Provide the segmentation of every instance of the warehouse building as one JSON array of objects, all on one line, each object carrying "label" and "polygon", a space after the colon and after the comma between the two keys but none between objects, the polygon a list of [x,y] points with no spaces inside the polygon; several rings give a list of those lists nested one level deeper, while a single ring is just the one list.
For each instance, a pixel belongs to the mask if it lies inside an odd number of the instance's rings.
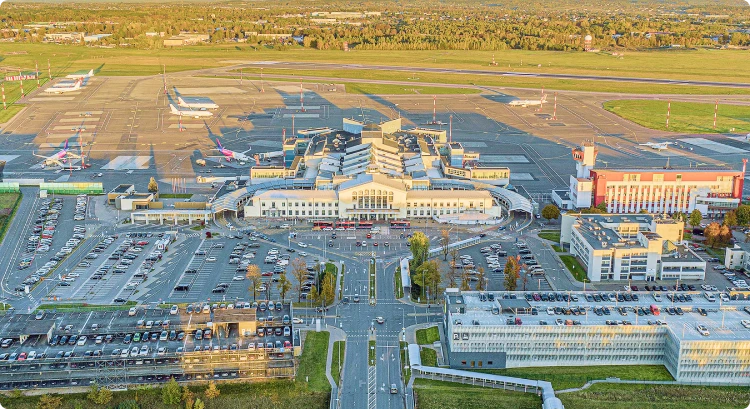
[{"label": "warehouse building", "polygon": [[[740,323],[749,317],[739,302],[731,301],[720,306],[696,296],[691,306],[683,306],[679,314],[666,313],[674,306],[667,300],[656,302],[648,293],[641,293],[640,301],[622,302],[603,302],[587,301],[584,293],[566,293],[576,301],[537,301],[529,296],[529,302],[520,291],[512,294],[522,299],[510,299],[511,293],[464,292],[449,288],[445,294],[444,323],[446,330],[446,344],[450,367],[456,369],[474,369],[557,366],[624,365],[664,365],[676,380],[705,383],[750,385],[750,331]],[[573,315],[547,314],[547,308],[569,311],[576,310]],[[634,311],[654,311],[660,315],[637,315]],[[611,315],[597,314],[603,307],[607,307]],[[706,316],[693,312],[700,307],[706,309]],[[625,308],[626,317],[620,315],[618,308]],[[520,307],[521,302],[529,307]]]}]

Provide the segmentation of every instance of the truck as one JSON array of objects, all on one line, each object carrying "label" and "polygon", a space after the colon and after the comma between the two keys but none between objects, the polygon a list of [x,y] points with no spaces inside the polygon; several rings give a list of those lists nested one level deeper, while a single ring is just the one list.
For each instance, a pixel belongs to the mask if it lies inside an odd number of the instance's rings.
[{"label": "truck", "polygon": [[206,166],[206,161],[203,159],[197,159],[196,162],[199,166]]}]

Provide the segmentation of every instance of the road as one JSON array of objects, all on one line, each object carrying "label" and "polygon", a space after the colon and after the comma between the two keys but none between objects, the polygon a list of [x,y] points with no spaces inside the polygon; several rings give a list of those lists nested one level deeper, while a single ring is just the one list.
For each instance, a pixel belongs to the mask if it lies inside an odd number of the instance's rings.
[{"label": "road", "polygon": [[614,76],[582,75],[566,74],[540,73],[487,70],[479,70],[421,67],[410,67],[375,65],[345,64],[298,62],[281,62],[265,61],[261,63],[242,64],[242,67],[256,67],[273,68],[278,67],[307,70],[324,69],[332,69],[392,71],[415,73],[457,74],[464,75],[503,76],[538,78],[545,78],[570,80],[629,82],[668,85],[702,86],[738,88],[750,88],[750,83],[733,83],[713,81],[679,80],[652,78],[637,78]]}]

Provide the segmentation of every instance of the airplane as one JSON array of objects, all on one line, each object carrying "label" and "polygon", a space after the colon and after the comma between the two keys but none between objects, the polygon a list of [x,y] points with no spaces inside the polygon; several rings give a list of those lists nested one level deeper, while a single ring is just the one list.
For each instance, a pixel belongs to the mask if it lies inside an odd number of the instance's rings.
[{"label": "airplane", "polygon": [[234,159],[240,162],[247,162],[251,160],[251,157],[245,155],[245,152],[248,152],[250,149],[244,152],[236,152],[222,147],[222,146],[218,139],[216,139],[217,146],[217,150],[222,154],[227,161]]},{"label": "airplane", "polygon": [[50,93],[60,94],[75,91],[80,90],[82,83],[83,79],[78,79],[75,83],[73,87],[60,87],[56,85],[52,87],[45,89],[45,92]]},{"label": "airplane", "polygon": [[517,100],[511,101],[507,104],[510,106],[519,106],[524,107],[541,105],[545,103],[546,101],[546,94],[543,94],[541,98],[538,100]]},{"label": "airplane", "polygon": [[649,143],[639,144],[641,146],[646,146],[652,149],[659,151],[668,149],[669,144],[670,145],[674,143],[672,142],[663,142],[659,143],[647,142]]},{"label": "airplane", "polygon": [[209,111],[197,110],[186,108],[178,108],[171,104],[170,105],[171,113],[175,115],[187,116],[191,116],[196,118],[205,117],[212,117],[213,113]]},{"label": "airplane", "polygon": [[80,159],[83,157],[70,151],[68,147],[68,140],[66,140],[64,147],[59,151],[49,157],[33,153],[33,155],[39,157],[44,158],[44,161],[42,163],[42,168],[49,166],[57,165],[64,168],[66,162],[68,157]]}]

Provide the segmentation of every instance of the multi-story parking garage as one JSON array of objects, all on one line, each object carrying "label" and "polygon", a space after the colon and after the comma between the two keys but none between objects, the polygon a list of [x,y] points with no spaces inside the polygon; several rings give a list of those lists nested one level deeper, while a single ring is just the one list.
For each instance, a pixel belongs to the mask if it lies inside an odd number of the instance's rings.
[{"label": "multi-story parking garage", "polygon": [[0,350],[0,389],[15,389],[85,385],[95,383],[114,388],[124,388],[130,385],[165,381],[172,377],[180,381],[219,379],[241,379],[245,380],[294,377],[295,372],[294,355],[300,351],[299,334],[293,330],[291,305],[279,305],[269,310],[270,305],[262,303],[255,308],[240,303],[233,308],[222,309],[210,306],[195,306],[195,311],[207,309],[213,311],[189,314],[179,309],[174,315],[167,309],[136,309],[132,311],[103,311],[79,313],[10,314],[0,319],[0,335],[3,339]]},{"label": "multi-story parking garage", "polygon": [[629,301],[620,293],[581,293],[545,293],[543,302],[539,293],[463,292],[447,289],[444,316],[450,365],[454,368],[506,368],[517,367],[660,364],[665,366],[677,381],[750,385],[750,304],[746,301],[711,301],[701,293],[693,292],[689,302],[670,301],[669,294],[635,293],[627,292]]}]

